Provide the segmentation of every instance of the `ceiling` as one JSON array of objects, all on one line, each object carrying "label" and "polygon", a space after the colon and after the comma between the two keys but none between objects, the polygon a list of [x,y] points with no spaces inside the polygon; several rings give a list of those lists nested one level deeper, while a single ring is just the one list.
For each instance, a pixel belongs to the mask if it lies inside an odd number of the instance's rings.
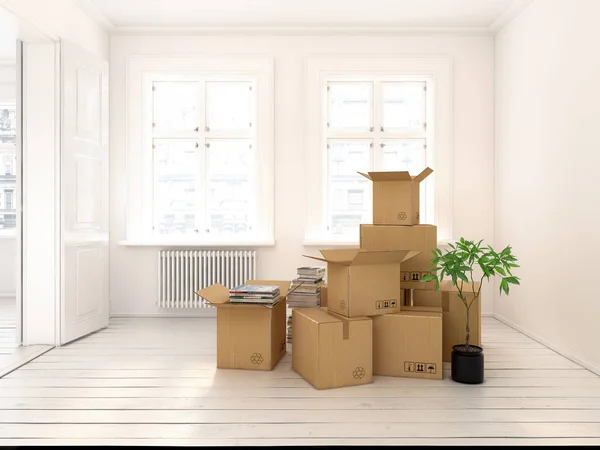
[{"label": "ceiling", "polygon": [[292,27],[315,28],[337,27],[370,28],[429,28],[489,30],[531,1],[521,0],[76,0],[79,6],[107,30],[130,30],[148,28],[203,28],[260,27],[279,28]]}]

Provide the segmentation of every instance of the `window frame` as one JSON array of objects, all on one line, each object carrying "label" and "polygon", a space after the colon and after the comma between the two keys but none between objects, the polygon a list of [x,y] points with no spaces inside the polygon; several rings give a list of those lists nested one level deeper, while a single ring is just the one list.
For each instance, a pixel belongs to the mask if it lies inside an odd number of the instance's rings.
[{"label": "window frame", "polygon": [[[273,93],[273,59],[266,57],[251,58],[247,57],[146,57],[129,57],[127,81],[128,98],[127,111],[127,125],[129,133],[127,139],[127,185],[126,240],[120,242],[125,245],[159,245],[166,244],[198,246],[253,246],[274,245],[274,145],[273,118],[274,114]],[[152,116],[152,85],[154,81],[202,81],[198,88],[198,133],[190,129],[188,137],[176,132],[172,137],[179,139],[193,139],[201,145],[212,139],[245,137],[249,134],[226,131],[207,131],[201,129],[206,123],[207,103],[204,99],[206,82],[215,81],[252,81],[256,87],[254,108],[256,125],[251,134],[256,143],[256,170],[258,217],[261,221],[257,225],[255,236],[210,236],[207,232],[194,235],[178,236],[157,235],[153,233],[154,215],[153,197],[154,193],[154,160],[151,140],[158,138],[147,125]],[[208,191],[203,188],[198,190],[198,198],[206,199]],[[197,154],[207,155],[206,147]],[[168,133],[164,133],[160,138],[169,138]],[[195,210],[201,211],[199,203]],[[203,164],[198,158],[199,168]]]},{"label": "window frame", "polygon": [[410,139],[414,133],[396,130],[382,133],[378,130],[371,132],[329,132],[327,128],[328,116],[328,100],[327,83],[338,81],[364,81],[373,82],[373,127],[378,127],[382,122],[383,103],[381,99],[382,91],[381,83],[388,81],[425,81],[427,88],[426,121],[427,146],[426,163],[434,169],[434,174],[423,182],[428,197],[425,201],[429,216],[438,227],[438,241],[445,242],[452,237],[451,126],[451,61],[445,57],[358,56],[354,57],[312,56],[306,60],[306,134],[305,149],[307,173],[307,194],[311,201],[307,203],[304,245],[309,246],[335,245],[356,246],[359,242],[359,236],[335,235],[327,232],[327,184],[329,177],[327,139],[367,139],[373,142],[373,159],[375,164],[381,142],[387,139]]},{"label": "window frame", "polygon": [[[15,143],[0,143],[0,155],[2,157],[2,170],[1,175],[6,176],[4,173],[4,161],[6,156],[10,156],[15,158],[15,186],[12,188],[1,189],[2,197],[2,209],[6,209],[5,194],[5,190],[12,190],[12,201],[15,208],[15,216],[18,215],[16,200],[17,183],[18,185],[16,170],[17,172],[18,157],[17,152],[18,130],[17,133]],[[14,228],[4,228],[0,229],[0,238],[12,238],[17,236],[17,223]],[[17,109],[17,105],[15,102],[5,101],[0,101],[0,108],[5,108],[5,107]]]}]

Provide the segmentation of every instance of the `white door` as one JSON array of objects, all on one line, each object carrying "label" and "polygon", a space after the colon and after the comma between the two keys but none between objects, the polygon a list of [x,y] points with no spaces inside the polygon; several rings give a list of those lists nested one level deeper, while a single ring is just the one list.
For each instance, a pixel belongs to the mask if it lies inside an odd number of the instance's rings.
[{"label": "white door", "polygon": [[108,208],[109,204],[108,187],[108,63],[86,52],[68,41],[61,41],[61,225],[61,345],[107,326],[109,314],[108,267]]}]

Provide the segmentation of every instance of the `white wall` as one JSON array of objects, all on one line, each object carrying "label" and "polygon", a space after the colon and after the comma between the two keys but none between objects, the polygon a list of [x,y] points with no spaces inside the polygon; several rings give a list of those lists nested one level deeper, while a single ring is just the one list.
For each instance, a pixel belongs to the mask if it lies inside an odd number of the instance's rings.
[{"label": "white wall", "polygon": [[600,58],[597,47],[600,40],[600,3],[596,0],[537,0],[496,36],[496,242],[499,247],[511,243],[522,267],[519,271],[523,283],[508,296],[495,299],[495,312],[558,350],[600,370],[600,328],[598,322],[600,311],[596,281],[600,226],[598,169],[600,165]]},{"label": "white wall", "polygon": [[96,54],[108,62],[109,56],[109,42],[108,35],[77,6],[74,0],[13,0],[8,2],[3,2],[3,6],[24,21],[49,38],[54,40],[58,38],[66,39],[77,44],[89,52]]},{"label": "white wall", "polygon": [[[492,36],[453,36],[449,35],[427,36],[359,36],[355,35],[323,36],[306,35],[190,36],[124,36],[112,35],[110,51],[111,96],[111,223],[110,228],[111,314],[160,314],[155,305],[156,297],[157,248],[121,247],[116,242],[125,239],[126,185],[126,132],[135,132],[126,128],[126,61],[130,55],[193,55],[252,54],[269,55],[275,58],[275,179],[276,247],[259,248],[259,276],[265,278],[292,279],[297,267],[311,261],[300,256],[306,252],[316,253],[318,248],[303,248],[305,218],[296,206],[304,204],[305,171],[303,152],[304,100],[303,96],[304,58],[308,55],[324,54],[333,55],[448,55],[453,61],[453,91],[454,237],[483,238],[492,243],[494,231],[493,207],[494,193],[493,156],[494,134],[494,45]],[[490,287],[484,291],[484,312],[492,312],[492,292]]]}]

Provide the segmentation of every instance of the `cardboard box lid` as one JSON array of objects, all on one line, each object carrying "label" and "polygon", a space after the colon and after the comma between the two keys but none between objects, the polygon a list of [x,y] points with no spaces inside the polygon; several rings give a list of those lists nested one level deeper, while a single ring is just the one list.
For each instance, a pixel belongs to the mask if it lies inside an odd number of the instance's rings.
[{"label": "cardboard box lid", "polygon": [[376,182],[381,181],[416,181],[418,184],[422,181],[434,171],[431,168],[427,167],[419,174],[415,176],[411,176],[408,171],[382,172],[369,172],[366,174],[361,172],[357,172],[361,175],[372,181]]},{"label": "cardboard box lid", "polygon": [[369,265],[397,263],[405,261],[421,253],[420,251],[406,250],[393,250],[371,251],[358,248],[353,249],[336,249],[320,250],[322,258],[306,255],[302,255],[309,258],[332,263],[350,266],[351,265]]},{"label": "cardboard box lid", "polygon": [[[208,301],[211,305],[216,306],[230,303],[229,292],[229,288],[219,283],[217,283],[197,291],[196,294]],[[260,285],[276,285],[280,287],[280,298],[284,299],[291,283],[291,281],[281,281],[259,280],[248,280],[245,284]],[[267,306],[259,304],[255,305],[244,303],[240,303],[239,306],[261,306],[267,308],[269,307]]]},{"label": "cardboard box lid", "polygon": [[334,323],[342,323],[342,336],[343,340],[349,339],[349,332],[350,322],[372,320],[365,316],[351,317],[353,318],[342,316],[327,310],[327,308],[299,308],[292,310],[296,313],[303,316],[318,325]]}]

